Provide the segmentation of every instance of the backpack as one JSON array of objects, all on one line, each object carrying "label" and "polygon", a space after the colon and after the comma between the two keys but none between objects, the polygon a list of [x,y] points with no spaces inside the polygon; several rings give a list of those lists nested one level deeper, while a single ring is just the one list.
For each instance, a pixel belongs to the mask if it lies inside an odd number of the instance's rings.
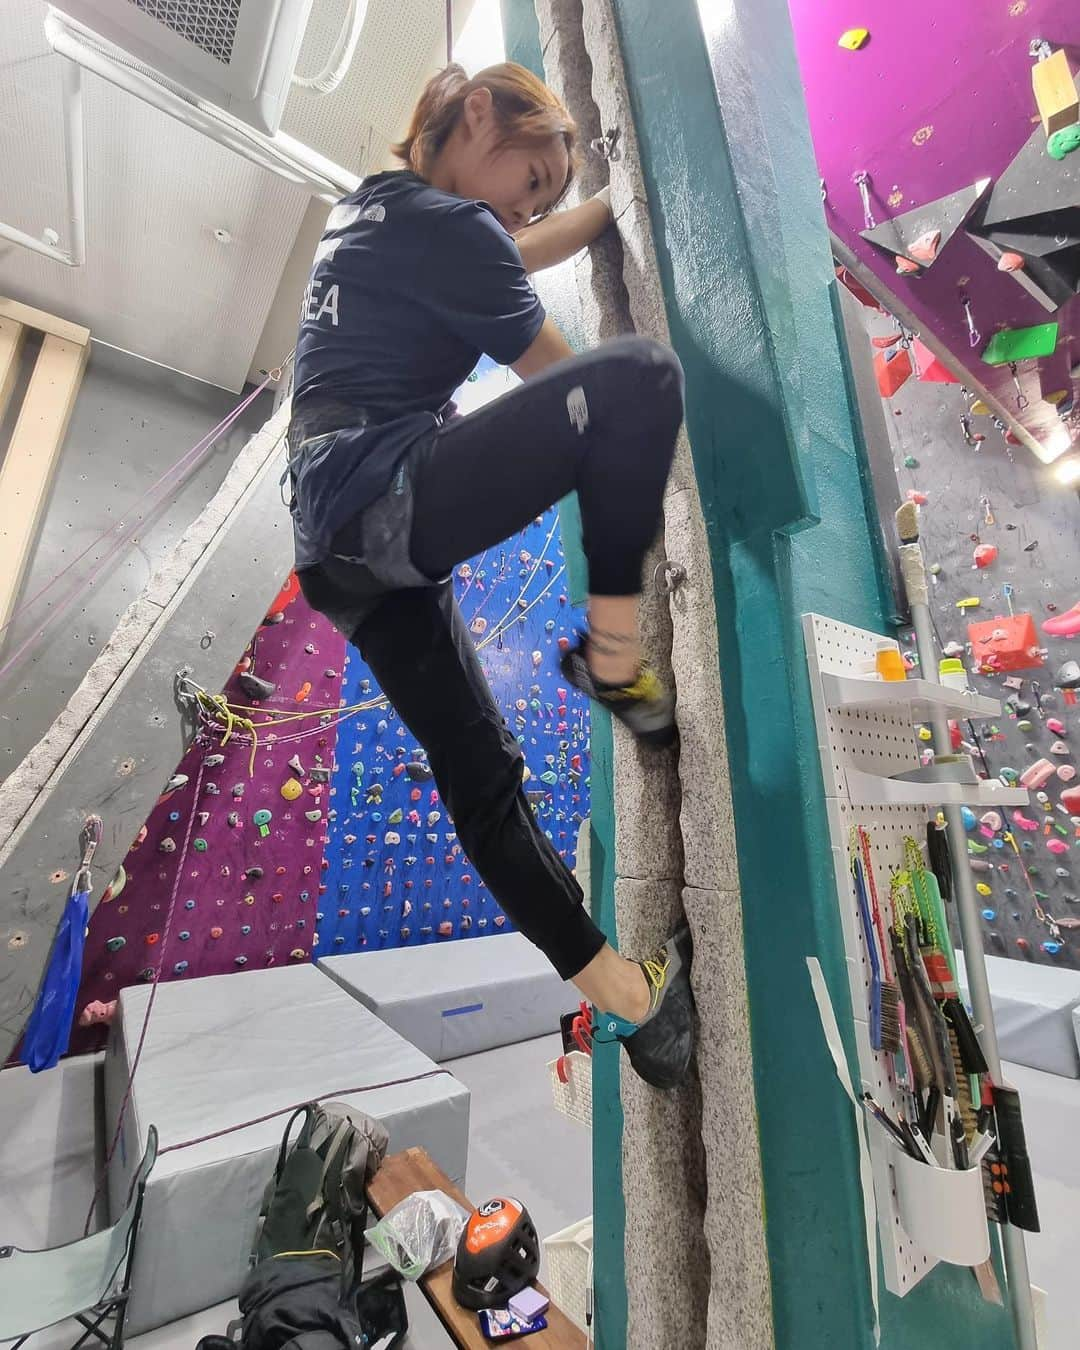
[{"label": "backpack", "polygon": [[[260,1206],[249,1272],[239,1293],[241,1320],[230,1325],[227,1338],[205,1338],[200,1350],[239,1344],[246,1350],[393,1350],[404,1338],[408,1325],[401,1285],[393,1271],[362,1285],[364,1234],[368,1210],[365,1188],[385,1156],[389,1135],[378,1121],[341,1103],[310,1103],[296,1110],[286,1125],[276,1164]],[[300,1131],[290,1143],[295,1123],[302,1119]]]}]

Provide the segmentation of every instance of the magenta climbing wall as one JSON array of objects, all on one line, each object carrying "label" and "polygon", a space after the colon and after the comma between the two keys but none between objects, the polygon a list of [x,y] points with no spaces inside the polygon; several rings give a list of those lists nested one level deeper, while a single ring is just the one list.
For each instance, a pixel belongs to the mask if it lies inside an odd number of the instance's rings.
[{"label": "magenta climbing wall", "polygon": [[[1051,455],[1065,452],[1074,433],[1041,394],[1072,389],[1068,369],[1080,359],[1080,299],[1074,298],[1052,315],[960,229],[944,247],[931,269],[914,279],[897,276],[893,260],[862,238],[863,206],[853,175],[868,173],[872,211],[878,223],[987,178],[997,179],[1038,126],[1028,46],[1035,37],[1072,49],[1074,71],[1080,62],[1080,7],[1075,0],[915,0],[905,4],[852,6],[845,0],[789,0],[815,150],[824,189],[824,208],[829,229],[874,275],[878,294],[897,297],[924,330],[929,330],[949,349],[956,366],[971,371]],[[1052,357],[1022,362],[1018,373],[1030,406],[1020,412],[1008,368],[984,365],[978,353],[998,328],[1041,324],[1054,319],[1061,325],[1057,350]],[[870,28],[870,42],[854,53],[838,46],[839,35],[857,23]],[[967,293],[981,338],[980,348],[971,348],[960,296]],[[1046,172],[1080,171],[1046,159]]]},{"label": "magenta climbing wall", "polygon": [[[159,800],[124,862],[125,881],[119,893],[105,892],[91,918],[77,1011],[96,1001],[110,1003],[124,986],[150,980],[205,976],[310,960],[322,878],[330,789],[346,643],[326,619],[310,610],[292,586],[286,588],[247,648],[251,672],[276,685],[274,694],[259,704],[260,713],[309,714],[262,734],[249,777],[251,745],[238,739],[224,746],[201,734],[176,769],[188,780]],[[96,1048],[104,1041],[105,1027],[75,1028],[70,1049],[75,1053]],[[234,674],[223,691],[233,705],[252,706]],[[291,782],[299,785],[300,795],[287,801],[281,788]]]}]

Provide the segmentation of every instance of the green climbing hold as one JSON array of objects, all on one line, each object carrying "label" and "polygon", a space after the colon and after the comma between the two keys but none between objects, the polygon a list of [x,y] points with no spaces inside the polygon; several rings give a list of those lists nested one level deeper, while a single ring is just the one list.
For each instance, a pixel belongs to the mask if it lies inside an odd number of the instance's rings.
[{"label": "green climbing hold", "polygon": [[1062,160],[1070,153],[1080,147],[1080,124],[1075,123],[1051,133],[1047,143],[1047,152],[1054,160]]},{"label": "green climbing hold", "polygon": [[193,847],[198,852],[203,852],[207,851],[208,845],[206,839],[197,836],[193,841]]},{"label": "green climbing hold", "polygon": [[988,846],[977,843],[974,839],[968,838],[967,845],[969,854],[982,854],[988,852]]},{"label": "green climbing hold", "polygon": [[906,455],[903,462],[905,468],[912,469],[918,467],[918,461],[916,457],[912,455]]},{"label": "green climbing hold", "polygon": [[122,949],[126,946],[126,937],[119,936],[108,939],[106,943],[107,950],[110,952],[116,952]]},{"label": "green climbing hold", "polygon": [[1020,774],[1016,769],[1009,767],[1004,767],[999,770],[998,776],[1003,783],[1008,786],[1013,786],[1018,782]]},{"label": "green climbing hold", "polygon": [[1028,719],[1023,719],[1016,722],[1017,729],[1023,732],[1031,732],[1033,723]]},{"label": "green climbing hold", "polygon": [[256,811],[253,816],[253,824],[260,826],[268,825],[272,818],[272,813],[267,809],[263,808]]},{"label": "green climbing hold", "polygon": [[396,808],[387,818],[387,822],[392,825],[399,824],[403,821],[403,810],[400,808]]},{"label": "green climbing hold", "polygon": [[546,784],[553,785],[558,782],[558,777],[557,773],[549,769],[540,775],[540,780]]}]

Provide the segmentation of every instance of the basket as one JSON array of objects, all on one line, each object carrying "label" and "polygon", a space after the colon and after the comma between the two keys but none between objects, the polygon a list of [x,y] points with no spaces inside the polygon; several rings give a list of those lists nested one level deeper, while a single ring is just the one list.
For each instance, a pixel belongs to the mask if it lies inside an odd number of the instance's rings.
[{"label": "basket", "polygon": [[588,1331],[586,1320],[586,1294],[592,1279],[593,1218],[589,1217],[544,1239],[547,1284],[553,1302],[583,1331]]},{"label": "basket", "polygon": [[560,1077],[558,1067],[561,1060],[557,1059],[548,1063],[554,1107],[570,1119],[588,1127],[592,1125],[592,1063],[591,1056],[579,1051],[573,1051],[561,1058],[568,1081],[564,1083]]}]

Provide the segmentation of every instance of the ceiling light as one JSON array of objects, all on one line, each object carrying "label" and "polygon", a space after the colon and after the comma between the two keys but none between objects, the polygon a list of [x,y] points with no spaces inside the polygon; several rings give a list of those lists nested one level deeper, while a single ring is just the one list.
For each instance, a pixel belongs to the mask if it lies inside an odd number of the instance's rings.
[{"label": "ceiling light", "polygon": [[1075,455],[1062,460],[1056,467],[1054,471],[1056,479],[1063,485],[1068,486],[1080,485],[1080,455]]}]

